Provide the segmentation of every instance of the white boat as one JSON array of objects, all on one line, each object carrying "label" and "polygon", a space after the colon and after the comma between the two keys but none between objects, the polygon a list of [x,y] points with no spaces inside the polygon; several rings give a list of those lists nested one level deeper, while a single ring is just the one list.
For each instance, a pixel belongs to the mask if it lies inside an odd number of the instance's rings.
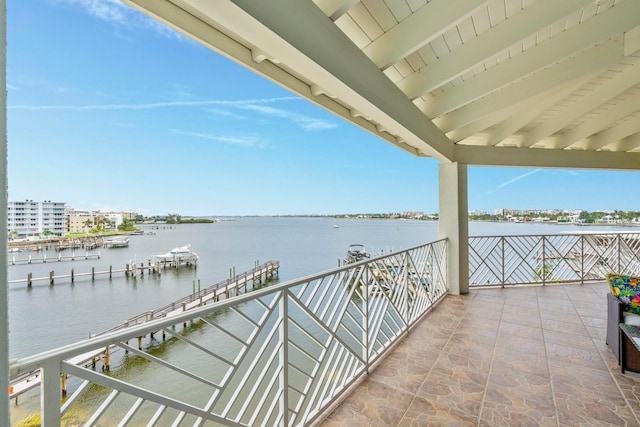
[{"label": "white boat", "polygon": [[370,258],[370,254],[367,253],[364,247],[364,245],[360,244],[351,244],[348,249],[346,258],[344,260],[344,264],[349,264],[361,261]]},{"label": "white boat", "polygon": [[199,258],[197,254],[190,249],[190,244],[185,245],[177,247],[173,249],[169,252],[164,254],[154,255],[156,261],[161,264],[174,264],[178,265],[183,264],[195,264]]},{"label": "white boat", "polygon": [[121,238],[114,238],[107,240],[104,241],[104,246],[108,248],[124,248],[129,246],[129,239],[128,237],[125,237]]}]

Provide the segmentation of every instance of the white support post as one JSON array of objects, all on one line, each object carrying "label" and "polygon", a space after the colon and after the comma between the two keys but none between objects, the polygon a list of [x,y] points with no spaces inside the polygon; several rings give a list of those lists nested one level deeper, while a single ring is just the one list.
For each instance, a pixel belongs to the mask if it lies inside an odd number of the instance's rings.
[{"label": "white support post", "polygon": [[0,242],[3,242],[0,251],[2,263],[0,270],[0,370],[0,391],[2,395],[0,406],[0,425],[10,425],[9,404],[9,332],[7,278],[7,228],[4,224],[7,224],[7,119],[6,66],[6,0],[0,0],[0,47],[0,80],[2,84],[0,99],[0,153],[2,164],[0,175],[0,216],[2,225],[0,229]]},{"label": "white support post", "polygon": [[457,295],[469,293],[469,254],[467,182],[467,165],[458,163],[445,163],[439,165],[439,238],[447,238],[447,281],[449,293]]},{"label": "white support post", "polygon": [[280,309],[281,323],[279,329],[279,339],[281,347],[279,357],[279,363],[281,367],[280,378],[280,388],[282,395],[280,398],[280,409],[282,416],[281,425],[285,427],[289,425],[289,416],[288,409],[289,405],[288,394],[288,386],[289,382],[288,371],[288,308],[289,290],[283,290],[280,302]]},{"label": "white support post", "polygon": [[41,425],[48,427],[60,427],[61,423],[60,409],[61,397],[60,362],[56,360],[47,360],[42,366],[40,373],[41,377],[40,393],[41,401]]}]

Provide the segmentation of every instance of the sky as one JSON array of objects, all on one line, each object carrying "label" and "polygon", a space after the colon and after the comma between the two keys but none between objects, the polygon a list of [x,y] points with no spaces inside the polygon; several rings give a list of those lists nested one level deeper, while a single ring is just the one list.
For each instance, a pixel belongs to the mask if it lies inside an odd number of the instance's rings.
[{"label": "sky", "polygon": [[[132,210],[146,216],[176,213],[185,216],[348,214],[417,211],[438,212],[438,161],[430,158],[416,158],[299,97],[115,0],[7,0],[8,200],[58,201],[77,209]],[[468,167],[468,209],[492,212],[498,208],[529,209],[640,210],[640,172],[510,168]]]}]

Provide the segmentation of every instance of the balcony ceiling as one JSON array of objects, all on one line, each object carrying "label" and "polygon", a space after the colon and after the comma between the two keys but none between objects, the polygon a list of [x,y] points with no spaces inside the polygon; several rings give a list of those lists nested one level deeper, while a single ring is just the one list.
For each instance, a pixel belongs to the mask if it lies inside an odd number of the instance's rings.
[{"label": "balcony ceiling", "polygon": [[640,0],[360,0],[123,0],[129,4],[225,56],[414,155],[434,157],[440,161],[482,165],[640,170]]}]

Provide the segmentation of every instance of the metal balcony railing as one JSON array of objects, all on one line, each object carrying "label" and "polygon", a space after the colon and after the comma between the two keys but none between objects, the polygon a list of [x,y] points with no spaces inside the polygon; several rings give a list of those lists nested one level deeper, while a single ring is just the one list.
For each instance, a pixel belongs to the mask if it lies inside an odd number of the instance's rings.
[{"label": "metal balcony railing", "polygon": [[[216,424],[242,426],[265,425],[295,426],[309,424],[370,369],[447,291],[445,239],[289,282],[272,286],[220,302],[179,313],[168,313],[164,317],[11,363],[12,379],[27,374],[37,377],[41,399],[40,422],[46,427],[62,425],[206,425]],[[103,370],[97,369],[85,361],[101,352]]]},{"label": "metal balcony railing", "polygon": [[593,233],[569,234],[469,237],[469,266],[470,286],[537,284],[598,281],[604,280],[606,273],[640,275],[640,233]]}]

